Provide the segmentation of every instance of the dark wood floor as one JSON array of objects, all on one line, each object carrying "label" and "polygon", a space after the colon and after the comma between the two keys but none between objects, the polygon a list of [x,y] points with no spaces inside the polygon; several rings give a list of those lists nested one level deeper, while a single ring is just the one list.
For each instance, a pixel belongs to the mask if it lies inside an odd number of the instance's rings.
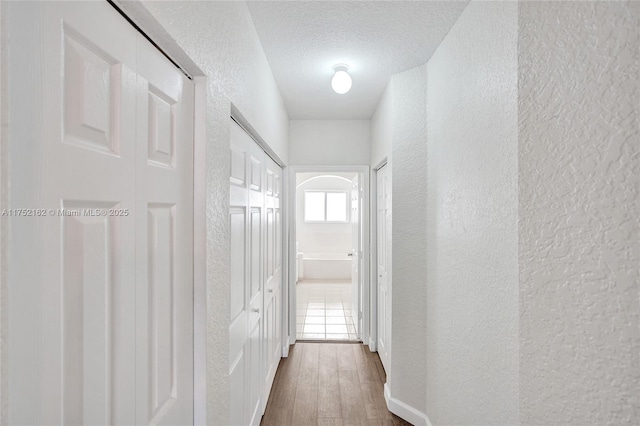
[{"label": "dark wood floor", "polygon": [[386,380],[384,371],[377,353],[372,353],[363,344],[343,343],[305,343],[299,342],[291,347],[289,357],[281,360],[261,425],[293,426],[312,425],[324,426],[369,425],[411,425],[387,410],[382,386]]}]

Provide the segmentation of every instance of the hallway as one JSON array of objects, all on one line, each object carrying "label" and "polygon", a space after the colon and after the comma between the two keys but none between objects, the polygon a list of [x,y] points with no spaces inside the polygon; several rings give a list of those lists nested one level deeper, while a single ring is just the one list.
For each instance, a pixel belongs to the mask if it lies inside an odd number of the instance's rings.
[{"label": "hallway", "polygon": [[288,357],[281,360],[261,424],[277,426],[297,425],[410,425],[388,411],[384,400],[383,387],[386,377],[378,355],[371,352],[362,344],[338,343],[299,343],[292,345]]},{"label": "hallway", "polygon": [[640,0],[612,1],[290,1],[0,0],[0,408],[0,425],[362,425],[640,425]]}]

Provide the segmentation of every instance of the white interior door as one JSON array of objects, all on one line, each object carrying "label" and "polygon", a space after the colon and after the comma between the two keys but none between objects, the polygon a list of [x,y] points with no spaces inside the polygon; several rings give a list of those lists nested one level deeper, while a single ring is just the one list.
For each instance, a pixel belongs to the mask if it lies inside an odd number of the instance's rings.
[{"label": "white interior door", "polygon": [[266,186],[265,203],[266,215],[265,278],[264,307],[265,319],[265,347],[266,351],[264,359],[265,382],[263,387],[264,391],[263,403],[265,404],[270,391],[281,356],[282,334],[282,286],[283,276],[282,241],[282,169],[270,158],[265,155],[266,169]]},{"label": "white interior door", "polygon": [[350,255],[352,262],[351,270],[352,300],[351,312],[353,323],[356,328],[356,333],[359,338],[360,334],[361,325],[359,320],[361,307],[360,289],[361,289],[360,267],[361,255],[360,257],[361,247],[361,234],[360,229],[361,225],[360,212],[360,193],[359,176],[357,175],[352,179],[351,194],[351,229],[352,247]]},{"label": "white interior door", "polygon": [[10,216],[8,344],[8,424],[130,424],[145,422],[189,424],[193,422],[192,265],[192,202],[193,86],[159,54],[107,2],[54,3],[44,2],[15,2],[8,5],[10,88],[10,180],[9,209],[34,209],[34,217]]},{"label": "white interior door", "polygon": [[193,423],[193,127],[194,87],[188,78],[155,49],[142,35],[138,34],[137,55],[137,120],[136,193],[136,272],[136,403],[138,424],[171,425]]},{"label": "white interior door", "polygon": [[377,277],[378,305],[378,353],[386,371],[389,371],[391,352],[391,222],[391,184],[388,164],[378,170],[377,175]]},{"label": "white interior door", "polygon": [[248,197],[249,225],[248,229],[249,239],[249,248],[248,255],[245,259],[249,272],[249,285],[247,289],[247,303],[250,310],[248,318],[248,403],[249,425],[259,424],[262,412],[262,379],[264,372],[263,360],[265,356],[264,331],[264,306],[263,308],[265,240],[267,231],[266,224],[268,219],[265,213],[266,171],[264,151],[234,122],[235,129],[234,134],[240,137],[248,153],[248,170],[249,174]]},{"label": "white interior door", "polygon": [[259,152],[254,151],[253,140],[232,120],[230,127],[231,168],[230,185],[230,259],[231,263],[230,340],[231,425],[248,425],[255,412],[259,393],[255,389],[261,389],[260,373],[261,355],[261,295],[263,282],[262,269],[262,241],[264,237],[264,211],[263,207],[264,179],[264,165]]},{"label": "white interior door", "polygon": [[281,355],[282,327],[282,227],[281,204],[282,170],[238,124],[232,121],[230,130],[231,136],[230,214],[231,236],[231,313],[230,338],[231,425],[259,425]]}]

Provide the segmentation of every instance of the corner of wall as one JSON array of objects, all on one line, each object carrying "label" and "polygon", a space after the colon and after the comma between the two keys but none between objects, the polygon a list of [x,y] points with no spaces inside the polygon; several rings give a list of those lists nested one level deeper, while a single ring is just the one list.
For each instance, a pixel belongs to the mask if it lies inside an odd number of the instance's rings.
[{"label": "corner of wall", "polygon": [[517,151],[518,147],[517,84],[517,2],[495,2],[471,1],[428,62],[428,136],[426,170],[427,210],[426,298],[427,328],[427,406],[430,419],[437,424],[516,424],[518,416],[518,270]]},{"label": "corner of wall", "polygon": [[427,150],[426,107],[427,80],[426,64],[392,76],[391,96],[392,114],[392,130],[391,151],[393,159],[392,170],[392,267],[391,292],[392,314],[390,390],[395,399],[421,412],[425,411],[426,399],[426,336],[424,331],[426,327],[426,228],[426,154]]},{"label": "corner of wall", "polygon": [[393,84],[391,78],[382,95],[370,121],[371,149],[371,158],[370,163],[373,168],[378,165],[386,158],[390,163],[391,155],[391,148],[392,130],[391,121],[392,117],[391,98],[391,94],[393,90]]},{"label": "corner of wall", "polygon": [[384,395],[388,410],[394,414],[416,426],[433,426],[426,414],[393,397],[387,382],[384,385]]}]

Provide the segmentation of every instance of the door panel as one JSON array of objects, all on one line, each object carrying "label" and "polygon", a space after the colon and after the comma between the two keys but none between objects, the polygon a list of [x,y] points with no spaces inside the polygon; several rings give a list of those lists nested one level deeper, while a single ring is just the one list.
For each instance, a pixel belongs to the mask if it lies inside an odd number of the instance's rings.
[{"label": "door panel", "polygon": [[[118,48],[118,44],[135,46],[135,37],[114,11],[105,13],[104,19],[112,22],[116,35],[111,41],[97,24],[94,7],[82,4],[76,10],[42,3],[7,3],[9,39],[21,48],[8,50],[10,125],[9,208],[43,209],[46,215],[35,217],[14,216],[7,219],[11,237],[9,243],[8,293],[11,300],[7,312],[8,386],[8,424],[75,424],[134,421],[133,390],[134,330],[128,326],[133,323],[135,278],[129,259],[134,258],[134,222],[132,218],[91,215],[97,208],[115,207],[134,210],[133,172],[135,149],[135,53]],[[113,148],[119,140],[118,156],[113,155]],[[112,119],[120,121],[117,129],[111,127]]]},{"label": "door panel", "polygon": [[[230,366],[229,370],[231,395],[243,395],[245,387],[247,363],[246,354],[247,327],[246,288],[246,264],[245,260],[247,256],[246,220],[245,207],[232,206],[230,210],[230,246],[231,278],[230,282],[231,288],[231,311],[229,353]],[[231,407],[230,425],[245,425],[246,400],[240,396],[230,399]]]},{"label": "door panel", "polygon": [[9,208],[40,208],[48,213],[33,220],[10,218],[9,271],[9,370],[8,420],[9,424],[132,424],[154,418],[160,424],[193,422],[192,317],[193,85],[106,2],[55,3],[43,2],[13,2],[8,5],[10,39],[21,48],[9,50],[10,86],[11,191]]},{"label": "door panel", "polygon": [[282,169],[270,158],[266,158],[267,189],[265,199],[265,205],[267,209],[267,230],[266,259],[267,269],[264,300],[266,317],[265,330],[265,340],[266,344],[264,384],[265,404],[281,357],[282,337],[282,301],[281,303],[283,274],[282,257],[282,231],[281,216]]},{"label": "door panel", "polygon": [[137,35],[137,101],[136,210],[137,247],[136,314],[137,335],[136,339],[137,423],[142,424],[169,424],[192,423],[193,419],[193,145],[193,122],[194,86],[189,80],[140,35]]},{"label": "door panel", "polygon": [[390,165],[385,165],[377,171],[377,270],[378,308],[378,352],[385,369],[389,372],[391,352],[391,271],[391,198]]},{"label": "door panel", "polygon": [[[118,236],[113,221],[106,217],[65,217],[63,227],[63,267],[64,273],[63,304],[64,316],[63,327],[64,333],[63,338],[65,374],[63,411],[65,424],[80,424],[84,423],[105,424],[111,421],[112,356],[114,341],[111,337],[112,328],[114,324],[112,318],[113,306],[112,291],[119,286],[112,275],[114,237]],[[65,208],[73,209],[86,208],[95,208],[101,204],[75,203],[65,203]],[[103,207],[113,207],[103,203]],[[90,388],[93,392],[84,392]]]},{"label": "door panel", "polygon": [[265,216],[264,212],[265,176],[265,166],[264,153],[248,134],[235,125],[247,150],[249,159],[250,181],[248,192],[248,200],[251,211],[250,236],[251,250],[247,259],[247,266],[251,274],[251,283],[248,292],[250,310],[249,315],[249,330],[248,351],[249,355],[248,384],[248,418],[246,424],[259,424],[262,413],[263,396],[261,386],[264,369],[262,362],[264,356],[263,331],[264,314],[263,301],[263,291],[264,279],[262,273],[263,269]]},{"label": "door panel", "polygon": [[231,267],[230,296],[231,311],[230,334],[230,371],[231,406],[230,419],[231,425],[246,425],[249,419],[248,408],[250,403],[247,391],[251,365],[250,321],[250,296],[253,277],[251,267],[252,250],[253,212],[249,205],[249,189],[252,177],[250,155],[242,130],[233,123],[230,128],[231,136],[230,215],[230,257]]}]

